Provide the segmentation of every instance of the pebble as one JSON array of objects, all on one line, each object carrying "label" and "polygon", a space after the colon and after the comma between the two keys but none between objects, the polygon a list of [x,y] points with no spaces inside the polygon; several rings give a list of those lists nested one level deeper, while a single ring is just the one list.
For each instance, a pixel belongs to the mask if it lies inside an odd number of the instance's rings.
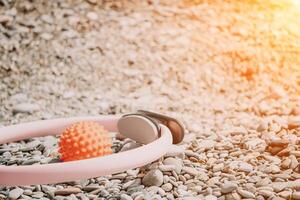
[{"label": "pebble", "polygon": [[300,179],[294,181],[290,181],[286,182],[287,186],[287,187],[296,189],[300,189]]},{"label": "pebble", "polygon": [[252,193],[248,191],[242,189],[238,189],[237,191],[242,197],[247,198],[255,198],[255,195]]},{"label": "pebble", "polygon": [[273,189],[275,192],[279,192],[285,189],[287,186],[286,182],[272,182],[270,185]]},{"label": "pebble", "polygon": [[272,198],[272,200],[286,200],[283,198],[279,197],[276,197]]},{"label": "pebble", "polygon": [[273,140],[267,145],[274,147],[287,147],[289,143],[289,141],[284,139],[276,139],[278,140]]},{"label": "pebble", "polygon": [[291,154],[292,155],[293,155],[299,158],[300,156],[300,151],[296,151],[294,150],[290,152]]},{"label": "pebble", "polygon": [[49,192],[53,192],[57,189],[56,188],[51,186],[45,185],[41,185],[41,190],[47,193]]},{"label": "pebble", "polygon": [[165,183],[167,184],[163,184],[161,187],[164,191],[168,192],[172,190],[173,186],[171,183]]},{"label": "pebble", "polygon": [[27,101],[27,95],[23,93],[17,93],[15,94],[11,96],[10,95],[9,101],[13,102],[20,103]]},{"label": "pebble", "polygon": [[291,191],[281,191],[283,192],[279,192],[278,194],[281,198],[282,197],[286,199],[289,199],[291,197],[292,193]]},{"label": "pebble", "polygon": [[266,178],[261,179],[261,180],[256,183],[256,186],[259,187],[269,185],[267,184],[271,183],[271,180],[270,179],[266,177]]},{"label": "pebble", "polygon": [[293,191],[292,197],[293,199],[298,200],[300,199],[300,192],[299,191],[295,191],[294,193]]},{"label": "pebble", "polygon": [[224,168],[224,164],[223,163],[219,163],[221,164],[214,165],[212,170],[214,171],[212,172],[218,172],[223,170]]},{"label": "pebble", "polygon": [[48,24],[52,24],[53,23],[53,19],[50,15],[42,14],[44,15],[40,15],[42,16],[40,17],[42,21],[48,23]]},{"label": "pebble", "polygon": [[294,169],[299,166],[299,163],[297,159],[294,155],[291,155],[290,157],[291,161],[290,166],[291,169]]},{"label": "pebble", "polygon": [[218,198],[216,196],[212,195],[208,195],[206,196],[205,196],[204,200],[217,200]]},{"label": "pebble", "polygon": [[24,192],[24,190],[20,188],[16,188],[12,190],[11,190],[8,195],[9,199],[15,200],[19,198]]},{"label": "pebble", "polygon": [[174,157],[170,157],[166,158],[163,162],[164,165],[172,165],[176,168],[174,169],[177,174],[180,174],[182,169],[182,161],[180,159],[172,158]]},{"label": "pebble", "polygon": [[11,16],[5,15],[0,15],[0,24],[5,24],[14,20],[13,19]]},{"label": "pebble", "polygon": [[300,127],[300,116],[293,116],[295,117],[290,117],[288,121],[288,125],[289,129],[294,129]]},{"label": "pebble", "polygon": [[33,190],[25,189],[23,194],[26,195],[32,195],[33,192],[31,191]]},{"label": "pebble", "polygon": [[35,163],[37,163],[41,160],[38,158],[31,158],[33,159],[29,159],[22,162],[22,165],[31,165]]},{"label": "pebble", "polygon": [[240,195],[234,192],[232,193],[226,194],[225,197],[226,200],[240,200],[241,199]]},{"label": "pebble", "polygon": [[27,103],[22,103],[18,104],[14,106],[13,107],[13,113],[32,113],[39,110],[39,106],[37,104]]},{"label": "pebble", "polygon": [[26,144],[25,147],[20,149],[22,151],[31,151],[35,149],[39,144],[40,146],[40,141],[36,140],[32,141]]},{"label": "pebble", "polygon": [[274,195],[275,194],[271,191],[265,190],[259,190],[258,193],[259,194],[265,197],[270,198],[268,197],[273,197]]},{"label": "pebble", "polygon": [[283,160],[281,164],[281,167],[284,169],[289,169],[291,164],[291,159],[289,158],[287,158]]},{"label": "pebble", "polygon": [[133,199],[136,200],[144,200],[145,198],[146,197],[142,194],[141,194],[137,196]]},{"label": "pebble", "polygon": [[53,37],[53,35],[49,33],[42,33],[40,36],[41,38],[47,41],[52,39]]},{"label": "pebble", "polygon": [[130,196],[126,194],[121,194],[120,196],[120,200],[132,200],[134,199]]},{"label": "pebble", "polygon": [[266,146],[266,142],[264,140],[257,138],[253,138],[255,139],[252,139],[246,142],[245,144],[245,148],[249,150],[255,150],[260,147],[264,148],[262,149],[264,150]]},{"label": "pebble", "polygon": [[82,190],[89,192],[96,190],[101,188],[101,186],[94,184],[96,185],[88,185],[82,188]]},{"label": "pebble", "polygon": [[202,192],[202,186],[198,185],[199,186],[195,186],[191,188],[191,190],[198,193]]},{"label": "pebble", "polygon": [[223,133],[226,135],[230,134],[230,135],[234,136],[239,135],[246,135],[248,132],[246,128],[244,127],[232,127],[229,129],[224,131]]},{"label": "pebble", "polygon": [[141,146],[142,145],[135,142],[129,142],[124,145],[123,146],[120,151],[121,152],[127,151],[133,149],[134,149]]},{"label": "pebble", "polygon": [[264,155],[264,158],[269,161],[272,162],[272,163],[277,165],[281,163],[281,159],[277,157],[274,156]]},{"label": "pebble", "polygon": [[163,173],[159,170],[155,169],[153,170],[149,170],[151,171],[147,172],[145,176],[143,177],[142,182],[145,186],[161,186],[163,182]]},{"label": "pebble", "polygon": [[96,0],[85,0],[89,3],[92,4],[97,4],[99,2]]},{"label": "pebble", "polygon": [[35,198],[39,199],[43,198],[44,194],[43,192],[34,192],[31,196]]},{"label": "pebble", "polygon": [[256,130],[259,132],[262,132],[268,129],[268,123],[264,122],[266,121],[261,121]]},{"label": "pebble", "polygon": [[175,170],[175,166],[173,165],[160,165],[159,168],[160,171],[164,172],[171,171]]},{"label": "pebble", "polygon": [[93,12],[88,12],[87,14],[87,18],[94,21],[98,20],[98,16],[97,13]]},{"label": "pebble", "polygon": [[206,172],[199,172],[198,175],[196,175],[197,178],[202,181],[206,181],[210,178],[209,177]]},{"label": "pebble", "polygon": [[81,200],[89,200],[89,199],[88,195],[82,194],[84,193],[79,193],[78,195],[77,193],[75,197],[77,198],[73,200],[78,200],[76,199]]},{"label": "pebble", "polygon": [[203,140],[199,142],[198,147],[201,149],[208,150],[213,148],[216,142],[213,140]]},{"label": "pebble", "polygon": [[237,184],[229,181],[226,181],[225,183],[221,185],[221,191],[224,195],[225,194],[229,193],[237,189],[238,185],[237,187]]},{"label": "pebble", "polygon": [[122,189],[126,189],[131,186],[137,181],[135,180],[131,180],[129,181],[124,184],[123,183]]},{"label": "pebble", "polygon": [[59,189],[54,192],[56,196],[57,195],[67,195],[80,193],[82,191],[78,188],[74,187],[66,187],[68,188]]},{"label": "pebble", "polygon": [[100,195],[104,197],[105,197],[109,196],[109,192],[107,190],[99,189],[98,194],[100,191]]},{"label": "pebble", "polygon": [[252,165],[245,162],[239,161],[234,161],[230,163],[229,166],[230,168],[235,169],[239,171],[245,172],[249,172],[248,173],[253,171],[253,167]]},{"label": "pebble", "polygon": [[43,138],[43,140],[42,144],[45,148],[45,149],[44,151],[48,149],[51,149],[57,144],[58,140],[56,137],[51,136],[47,136]]},{"label": "pebble", "polygon": [[184,167],[183,166],[182,171],[189,174],[193,176],[197,176],[199,173],[199,171],[194,168],[190,167]]}]

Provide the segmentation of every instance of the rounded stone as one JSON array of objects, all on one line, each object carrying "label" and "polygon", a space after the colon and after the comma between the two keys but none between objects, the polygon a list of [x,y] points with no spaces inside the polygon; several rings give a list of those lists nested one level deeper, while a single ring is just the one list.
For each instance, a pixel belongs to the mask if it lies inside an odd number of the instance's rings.
[{"label": "rounded stone", "polygon": [[156,170],[151,170],[143,177],[142,182],[145,186],[161,186],[163,183],[163,173],[159,170],[158,170],[154,169]]},{"label": "rounded stone", "polygon": [[227,181],[226,183],[225,181],[225,183],[221,185],[221,191],[224,195],[225,194],[229,193],[235,190],[236,188],[237,190],[237,184],[236,184],[232,182]]},{"label": "rounded stone", "polygon": [[175,171],[177,174],[181,174],[180,173],[182,169],[182,161],[178,159],[171,157],[166,158],[163,162],[164,165],[171,165],[175,166]]},{"label": "rounded stone", "polygon": [[161,187],[164,191],[168,192],[172,190],[173,187],[171,183],[167,183],[161,186]]}]

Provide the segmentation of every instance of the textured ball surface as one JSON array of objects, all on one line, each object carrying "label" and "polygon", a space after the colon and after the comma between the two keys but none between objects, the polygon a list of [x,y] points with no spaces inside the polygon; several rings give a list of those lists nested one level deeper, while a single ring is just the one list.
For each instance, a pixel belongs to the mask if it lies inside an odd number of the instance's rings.
[{"label": "textured ball surface", "polygon": [[103,126],[95,122],[85,121],[83,122],[79,122],[72,125],[65,130],[62,134],[60,138],[59,145],[59,152],[61,155],[61,160],[66,161],[80,160],[85,159],[107,155],[112,153],[111,147],[112,145],[109,135],[108,131],[105,130]]}]

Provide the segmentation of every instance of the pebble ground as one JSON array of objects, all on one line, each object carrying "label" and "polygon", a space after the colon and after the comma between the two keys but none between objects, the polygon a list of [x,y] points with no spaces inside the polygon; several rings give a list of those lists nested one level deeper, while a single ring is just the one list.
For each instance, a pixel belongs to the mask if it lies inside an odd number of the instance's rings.
[{"label": "pebble ground", "polygon": [[[300,199],[300,56],[300,5],[291,0],[265,1],[248,0],[242,1],[226,0],[131,1],[123,0],[116,1],[78,0],[29,1],[0,0],[0,126],[35,120],[69,116],[126,113],[142,108],[168,114],[183,121],[187,134],[183,143],[179,145],[184,150],[176,155],[172,154],[144,167],[109,176],[52,185],[37,185],[21,187],[0,187],[0,199],[65,199],[69,200],[108,199],[134,200],[151,199],[215,200],[266,199]],[[0,145],[0,165],[27,165],[59,162],[56,137],[45,137]],[[129,140],[121,141],[115,140],[113,148],[115,152],[128,150],[139,145]]]}]

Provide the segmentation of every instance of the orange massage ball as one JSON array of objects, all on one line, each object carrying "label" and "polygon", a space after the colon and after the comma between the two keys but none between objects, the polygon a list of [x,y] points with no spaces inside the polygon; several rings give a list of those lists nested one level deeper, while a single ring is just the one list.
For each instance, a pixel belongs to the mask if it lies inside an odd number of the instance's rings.
[{"label": "orange massage ball", "polygon": [[66,161],[70,161],[86,159],[96,157],[107,155],[112,153],[111,147],[112,145],[111,140],[109,134],[107,130],[105,130],[103,126],[96,122],[86,121],[82,121],[84,122],[79,122],[72,125],[67,128],[62,134],[60,138],[59,145],[59,152],[61,155],[61,160]]}]

